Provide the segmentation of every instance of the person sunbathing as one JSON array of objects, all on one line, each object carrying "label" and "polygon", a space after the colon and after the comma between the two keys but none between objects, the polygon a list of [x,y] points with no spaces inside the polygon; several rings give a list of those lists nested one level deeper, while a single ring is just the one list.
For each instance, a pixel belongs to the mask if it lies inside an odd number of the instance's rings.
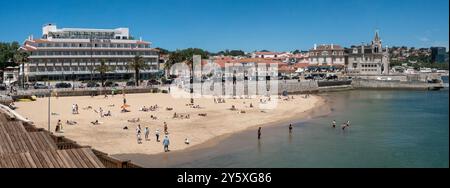
[{"label": "person sunbathing", "polygon": [[130,111],[124,108],[120,111],[123,113],[125,113],[130,112]]},{"label": "person sunbathing", "polygon": [[103,115],[106,116],[111,117],[112,116],[111,111],[109,111],[105,114]]},{"label": "person sunbathing", "polygon": [[231,105],[233,106],[229,109],[233,111],[237,110],[238,109],[234,106],[236,105]]},{"label": "person sunbathing", "polygon": [[136,118],[138,119],[134,118],[130,120],[128,120],[128,122],[133,123],[135,123],[140,122],[140,118]]},{"label": "person sunbathing", "polygon": [[148,107],[147,109],[144,105],[140,110],[140,111],[147,112],[148,111]]},{"label": "person sunbathing", "polygon": [[90,123],[93,125],[99,125],[100,124],[98,120],[95,121]]},{"label": "person sunbathing", "polygon": [[77,122],[75,121],[71,121],[67,120],[66,123],[68,125],[77,125]]}]

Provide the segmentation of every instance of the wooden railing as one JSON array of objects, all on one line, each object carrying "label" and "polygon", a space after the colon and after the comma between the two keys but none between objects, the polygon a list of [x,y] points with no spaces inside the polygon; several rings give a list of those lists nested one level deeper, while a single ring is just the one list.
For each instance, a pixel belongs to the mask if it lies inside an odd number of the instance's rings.
[{"label": "wooden railing", "polygon": [[93,152],[106,168],[143,168],[140,166],[135,164],[128,160],[129,161],[124,161],[110,156],[106,153],[93,149],[89,146],[84,146],[80,145],[75,141],[67,138],[63,136],[57,136],[46,130],[42,128],[38,128],[36,127],[32,124],[28,123],[24,123],[24,126],[27,132],[39,132],[43,131],[47,132],[56,144],[59,150],[73,149],[86,148],[90,148]]},{"label": "wooden railing", "polygon": [[140,166],[135,164],[128,160],[129,161],[123,161],[110,156],[107,154],[103,152],[93,149],[92,150],[95,155],[96,155],[106,168],[143,168]]}]

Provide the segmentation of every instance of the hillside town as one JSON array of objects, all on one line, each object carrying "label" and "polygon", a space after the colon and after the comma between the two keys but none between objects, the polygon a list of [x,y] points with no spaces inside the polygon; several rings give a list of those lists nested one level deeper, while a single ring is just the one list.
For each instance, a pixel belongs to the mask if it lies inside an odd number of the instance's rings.
[{"label": "hillside town", "polygon": [[[309,50],[297,50],[290,52],[278,52],[265,50],[250,52],[245,52],[241,50],[227,50],[216,53],[212,53],[202,49],[194,48],[170,52],[162,48],[153,48],[151,42],[131,36],[128,28],[106,29],[59,28],[54,24],[47,24],[42,27],[43,34],[40,38],[29,37],[22,43],[2,44],[1,74],[2,88],[5,89],[12,86],[25,86],[23,88],[46,88],[53,83],[57,87],[67,88],[74,87],[88,87],[113,86],[120,82],[129,86],[137,86],[144,80],[150,85],[165,83],[171,76],[169,70],[173,64],[180,62],[189,62],[193,55],[202,55],[202,65],[211,64],[217,65],[223,70],[228,66],[247,66],[276,65],[279,79],[300,79],[326,80],[342,78],[362,77],[368,79],[390,80],[396,78],[386,77],[390,75],[412,75],[430,73],[448,74],[448,53],[446,47],[417,48],[409,47],[389,47],[383,44],[379,31],[375,31],[373,38],[362,44],[345,47],[338,44],[313,44]],[[421,80],[426,81],[428,77]]]}]

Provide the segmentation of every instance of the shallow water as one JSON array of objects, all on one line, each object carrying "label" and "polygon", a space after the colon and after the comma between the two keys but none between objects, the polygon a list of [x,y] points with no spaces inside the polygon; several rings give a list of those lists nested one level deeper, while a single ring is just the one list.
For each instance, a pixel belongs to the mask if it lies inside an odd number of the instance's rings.
[{"label": "shallow water", "polygon": [[[449,91],[447,89],[440,91],[392,91],[358,90],[323,94],[330,103],[332,110],[330,114],[294,124],[294,131],[290,134],[286,125],[263,128],[261,141],[256,139],[256,129],[235,134],[226,138],[213,147],[201,149],[190,149],[176,153],[151,156],[139,155],[130,155],[126,157],[149,167],[263,167],[361,167],[449,167]],[[350,128],[343,132],[340,128],[331,129],[331,123],[334,119],[340,124],[350,120],[351,124]]]}]

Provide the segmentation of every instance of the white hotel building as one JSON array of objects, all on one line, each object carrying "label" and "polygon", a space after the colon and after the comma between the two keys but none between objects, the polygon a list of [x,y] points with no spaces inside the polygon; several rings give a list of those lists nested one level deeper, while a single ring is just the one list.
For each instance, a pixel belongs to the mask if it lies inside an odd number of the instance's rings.
[{"label": "white hotel building", "polygon": [[58,29],[56,25],[48,24],[43,27],[43,34],[40,39],[36,39],[29,37],[21,48],[30,53],[29,62],[25,64],[25,67],[21,67],[20,75],[24,68],[25,80],[29,81],[58,80],[88,80],[92,79],[99,80],[100,74],[94,70],[99,65],[102,60],[113,70],[105,75],[107,79],[131,79],[134,75],[134,71],[128,68],[128,63],[131,62],[136,55],[140,55],[149,66],[149,68],[141,71],[141,78],[145,79],[149,78],[152,74],[157,74],[159,69],[158,58],[159,60],[159,51],[150,47],[152,43],[144,41],[131,39],[128,28],[108,29],[82,29],[68,28]]}]

